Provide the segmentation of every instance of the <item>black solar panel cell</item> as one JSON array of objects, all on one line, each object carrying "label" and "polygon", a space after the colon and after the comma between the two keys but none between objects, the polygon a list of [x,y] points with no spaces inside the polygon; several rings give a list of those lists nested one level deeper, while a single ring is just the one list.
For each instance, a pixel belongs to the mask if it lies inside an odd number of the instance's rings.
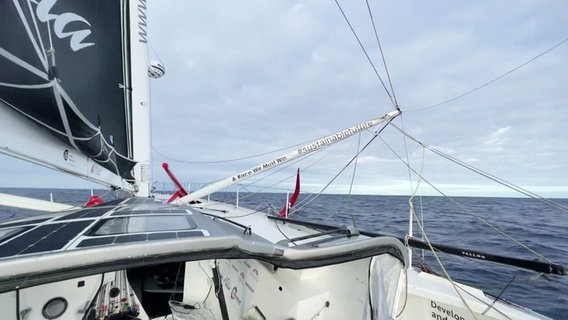
[{"label": "black solar panel cell", "polygon": [[148,240],[158,240],[169,239],[173,239],[177,238],[177,236],[175,232],[168,232],[166,233],[157,233],[149,234],[148,236]]},{"label": "black solar panel cell", "polygon": [[0,246],[0,257],[7,257],[19,254],[26,249],[31,245],[39,241],[54,231],[62,227],[65,224],[49,224],[38,227],[27,232],[16,238],[14,238],[8,242]]},{"label": "black solar panel cell", "polygon": [[177,234],[178,238],[193,237],[199,237],[204,236],[204,234],[203,232],[198,230],[193,230],[195,231],[187,231],[177,232]]},{"label": "black solar panel cell", "polygon": [[116,236],[113,236],[109,237],[99,237],[86,239],[81,241],[77,246],[78,248],[85,247],[108,245],[114,243]]},{"label": "black solar panel cell", "polygon": [[144,241],[148,240],[148,235],[146,234],[134,234],[130,235],[118,236],[116,240],[115,239],[115,243],[124,243],[135,242]]},{"label": "black solar panel cell", "polygon": [[82,232],[92,221],[77,221],[66,224],[62,225],[62,226],[38,241],[21,252],[21,254],[35,253],[42,252],[47,252],[62,249],[66,245],[74,238]]}]

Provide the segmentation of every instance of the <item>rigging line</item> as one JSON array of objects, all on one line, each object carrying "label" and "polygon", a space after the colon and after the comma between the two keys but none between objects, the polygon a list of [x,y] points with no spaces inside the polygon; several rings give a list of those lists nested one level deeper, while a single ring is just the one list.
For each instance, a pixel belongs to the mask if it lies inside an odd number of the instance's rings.
[{"label": "rigging line", "polygon": [[[308,144],[312,142],[319,141],[329,137],[329,135],[321,136],[315,139],[311,139],[303,142],[298,143],[294,145],[262,153],[254,155],[244,157],[229,159],[218,160],[204,161],[193,161],[183,160],[175,158],[170,157],[162,153],[152,144],[152,150],[164,158],[171,161],[190,164],[212,164],[219,163],[234,162],[242,160],[250,159],[259,157],[282,151],[291,149]],[[399,107],[396,109],[400,111]]]},{"label": "rigging line", "polygon": [[[260,190],[258,191],[249,193],[245,196],[238,198],[241,199],[245,199],[253,196],[265,190],[270,189],[275,189],[274,186],[279,184],[288,179],[295,176],[295,173],[286,177],[281,180],[269,185],[265,186],[256,186]],[[324,150],[320,149],[302,159],[297,159],[284,167],[275,172],[264,177],[258,180],[254,181],[255,182],[247,185],[248,186],[253,186],[257,183],[262,180],[295,164],[300,161],[302,161]],[[302,172],[304,172],[311,167],[326,157],[324,156],[303,169]],[[296,205],[299,209],[299,205],[303,203],[303,201],[301,201]],[[300,209],[290,212],[292,213]],[[238,185],[245,186],[240,184]]]},{"label": "rigging line", "polygon": [[398,312],[396,315],[395,319],[398,319],[404,312],[406,308],[408,300],[408,291],[409,293],[408,286],[408,272],[409,268],[406,268],[403,270],[404,274],[404,282],[405,280],[404,289],[404,302],[402,306],[403,307],[398,307]]},{"label": "rigging line", "polygon": [[[445,276],[450,283],[461,300],[473,317],[477,320],[477,318],[469,305],[458,289],[458,288],[446,269],[432,245],[428,237],[422,224],[415,213],[413,201],[416,193],[418,190],[423,176],[422,174],[424,161],[421,161],[420,173],[417,174],[419,178],[416,186],[412,192],[411,196],[408,200],[409,208],[411,215],[416,221],[420,229],[421,233],[431,250],[437,262],[441,268]],[[424,157],[424,148],[422,148],[423,152],[422,156]],[[409,233],[409,237],[411,236]]]},{"label": "rigging line", "polygon": [[370,18],[373,28],[375,36],[380,53],[385,71],[387,76],[387,78],[393,98],[395,105],[395,107],[398,107],[398,103],[394,89],[388,69],[386,62],[385,56],[383,51],[381,43],[379,39],[378,32],[375,23],[373,15],[368,0],[366,0],[366,4]]},{"label": "rigging line", "polygon": [[291,240],[291,238],[286,235],[283,231],[278,224],[278,221],[276,220],[274,220],[275,225],[282,236],[288,240],[288,242],[293,243],[295,246],[296,244],[295,242]]},{"label": "rigging line", "polygon": [[[407,141],[406,136],[403,135],[403,142],[407,163],[410,163],[409,158]],[[408,170],[408,176],[411,190],[413,189],[412,180],[412,175],[410,170]],[[404,130],[404,124],[402,116],[401,118],[400,116],[401,126]]]},{"label": "rigging line", "polygon": [[427,235],[423,225],[423,221],[420,220],[417,215],[414,208],[414,199],[417,191],[418,191],[420,184],[423,179],[423,174],[425,154],[425,148],[422,148],[422,159],[419,171],[418,177],[418,181],[416,187],[411,194],[408,202],[411,216],[411,224],[413,219],[416,220],[417,224],[419,227],[422,236],[428,245],[434,256],[437,262],[441,268],[443,272],[452,285],[455,291],[475,319],[477,319],[471,308],[462,295],[458,288],[462,290],[466,293],[480,302],[486,305],[489,309],[493,309],[507,318],[512,319],[504,313],[499,310],[491,305],[480,299],[476,296],[461,288],[459,284],[454,282],[450,276],[438,255],[435,251]]},{"label": "rigging line", "polygon": [[[38,26],[37,19],[33,18],[35,19],[32,19],[39,44],[42,50],[41,53],[43,60],[42,62],[46,71],[48,71],[48,64],[46,52],[42,37]],[[31,5],[31,1],[28,1],[28,6],[29,12],[34,12]]]},{"label": "rigging line", "polygon": [[0,56],[2,56],[11,61],[20,67],[21,67],[47,81],[49,81],[48,74],[45,72],[38,69],[27,62],[19,58],[13,54],[4,49],[5,48],[0,47]]},{"label": "rigging line", "polygon": [[397,107],[396,101],[395,101],[377,70],[374,64],[362,43],[346,15],[338,1],[339,0],[334,0],[343,17],[348,25],[352,33],[356,39],[359,45],[366,57],[380,82],[392,103],[395,108]]},{"label": "rigging line", "polygon": [[[29,39],[37,55],[45,70],[47,70],[48,66],[47,59],[43,52],[40,49],[33,34],[27,19],[26,18],[20,5],[16,0],[14,2],[15,7],[20,17],[20,19],[25,29]],[[35,12],[31,7],[31,3],[28,2],[30,12]],[[37,32],[37,24],[35,23],[35,19],[32,19],[36,28]],[[39,38],[41,39],[39,32],[38,33]],[[47,23],[49,24],[49,20]]]},{"label": "rigging line", "polygon": [[539,58],[555,49],[565,43],[568,42],[568,38],[566,38],[545,51],[530,59],[518,66],[495,78],[483,84],[468,91],[453,98],[434,104],[426,106],[413,109],[408,109],[405,111],[421,111],[437,107],[447,103],[452,102],[481,89],[488,86],[493,83],[501,79],[518,70]]},{"label": "rigging line", "polygon": [[172,291],[170,296],[170,300],[174,300],[175,296],[175,291],[177,290],[179,277],[181,271],[182,263],[183,262],[179,262],[178,268],[174,282],[174,287]]},{"label": "rigging line", "polygon": [[0,86],[15,88],[20,89],[43,89],[48,88],[53,86],[53,84],[49,82],[41,84],[27,84],[29,85],[21,84],[13,84],[4,82],[0,82]]},{"label": "rigging line", "polygon": [[422,236],[425,240],[442,270],[445,275],[452,285],[455,291],[475,319],[477,319],[470,306],[466,301],[462,294],[458,289],[460,289],[470,296],[474,298],[488,307],[485,312],[490,309],[492,309],[506,317],[506,318],[511,319],[510,317],[492,305],[497,301],[495,300],[491,305],[486,302],[480,299],[476,296],[465,290],[457,283],[453,281],[442,262],[437,253],[434,249],[428,237],[424,228],[423,223],[418,217],[414,209],[414,198],[419,188],[420,183],[423,179],[424,158],[426,149],[422,147],[422,159],[420,169],[419,177],[416,188],[414,190],[409,201],[409,205],[411,216],[415,219],[420,230]]},{"label": "rigging line", "polygon": [[[212,282],[209,286],[209,289],[206,296],[205,297],[202,302],[203,305],[205,305],[207,300],[209,297],[213,287],[214,287],[214,284]],[[197,263],[200,268],[204,273],[207,278],[213,280],[213,277],[209,275],[209,273],[205,270],[201,264],[201,261],[198,260]],[[197,303],[193,306],[195,306],[199,305],[198,309],[201,309],[201,304]],[[167,317],[167,316],[168,315],[164,316]]]},{"label": "rigging line", "polygon": [[256,158],[274,153],[279,152],[290,149],[310,143],[310,142],[319,140],[325,137],[320,137],[322,138],[313,139],[303,142],[287,147],[282,148],[254,155],[237,158],[229,159],[218,160],[204,161],[194,161],[182,160],[174,158],[167,156],[162,153],[152,144],[152,149],[159,155],[168,160],[176,162],[191,164],[211,164],[233,162]]},{"label": "rigging line", "polygon": [[315,195],[312,201],[316,198],[320,196],[347,168],[371,143],[375,140],[386,127],[389,123],[391,123],[393,119],[389,119],[388,122],[384,123],[383,127],[379,130],[375,131],[372,138],[348,161],[344,166],[343,168],[339,170],[335,176],[321,189],[319,193]]},{"label": "rigging line", "polygon": [[[353,225],[353,227],[357,228],[356,225],[356,219],[355,219],[353,207],[352,202],[352,190],[354,183],[356,173],[357,169],[358,157],[355,157],[355,162],[353,167],[353,171],[349,188],[348,197],[348,205]],[[359,154],[359,150],[361,141],[361,132],[359,132],[358,135],[357,154]]]},{"label": "rigging line", "polygon": [[492,304],[490,305],[488,305],[487,309],[482,312],[481,314],[484,315],[494,306],[495,302],[496,302],[501,299],[502,294],[507,290],[516,278],[516,275],[513,275],[512,279],[510,280],[500,292],[497,296],[493,297],[495,298]]},{"label": "rigging line", "polygon": [[79,150],[79,149],[74,140],[69,120],[66,113],[61,93],[56,89],[58,89],[57,84],[57,79],[53,79],[52,82],[54,85],[52,89],[53,93],[58,109],[65,132],[65,134],[68,140],[70,145],[74,147],[75,149]]},{"label": "rigging line", "polygon": [[[257,180],[252,183],[248,184],[248,186],[255,186],[255,184],[279,172],[283,171],[283,170],[292,166],[301,161],[303,161],[310,157],[314,156],[314,155],[323,151],[325,149],[319,149],[303,158],[299,158],[282,167],[277,170],[273,170],[270,174],[268,174]],[[273,187],[290,178],[295,176],[295,173],[286,177],[269,185],[259,187],[260,191],[268,189],[276,189]],[[323,159],[323,157],[312,164],[302,170],[303,173],[304,171]],[[247,195],[247,197],[259,193],[259,191],[252,194]]]},{"label": "rigging line", "polygon": [[[476,295],[468,291],[464,288],[468,286],[475,286],[481,284],[478,282],[471,282],[467,283],[462,280],[461,279],[459,283],[455,283],[456,287],[460,289],[465,293],[474,299],[476,299],[479,303],[483,304],[488,308],[480,315],[484,315],[489,309],[493,309],[496,312],[502,315],[508,319],[513,320],[510,316],[508,316],[505,312],[500,310],[496,307],[494,305],[497,300],[495,300],[491,303],[485,301]],[[431,270],[428,272],[439,276],[439,271],[433,271]],[[443,251],[439,251],[445,256],[455,258],[455,256],[447,255]],[[489,295],[487,296],[491,298],[496,298],[493,296]],[[488,285],[481,283],[485,288]],[[498,288],[503,288],[500,284]]]},{"label": "rigging line", "polygon": [[44,126],[45,128],[54,132],[61,135],[65,135],[65,133],[64,132],[52,127],[45,123],[23,112],[18,109],[12,104],[5,100],[1,98],[0,97],[0,101],[11,107],[20,114],[25,117],[35,122]]},{"label": "rigging line", "polygon": [[563,212],[568,213],[568,207],[565,206],[551,200],[543,197],[535,193],[514,184],[489,173],[475,167],[463,161],[444,153],[421,142],[393,124],[391,125],[404,135],[418,144],[434,153],[467,169],[491,180],[499,184],[507,187],[511,189],[527,196],[535,200],[542,202]]},{"label": "rigging line", "polygon": [[460,203],[450,197],[441,190],[431,183],[423,176],[422,176],[413,168],[400,157],[394,150],[385,140],[381,138],[381,139],[393,154],[403,163],[408,167],[417,175],[432,188],[445,198],[461,209],[466,213],[477,219],[497,232],[526,250],[538,257],[550,263],[554,263],[553,262],[539,253],[522,243],[493,224],[487,219],[475,214]]},{"label": "rigging line", "polygon": [[152,51],[156,56],[157,57],[159,62],[163,65],[164,64],[161,58],[153,46],[150,40],[148,38],[148,44],[150,47]]},{"label": "rigging line", "polygon": [[63,88],[59,82],[55,82],[55,86],[59,92],[59,93],[63,99],[67,102],[69,108],[74,112],[76,117],[77,117],[84,122],[83,123],[87,125],[91,129],[95,131],[99,131],[99,126],[97,126],[91,123],[86,117],[79,109],[73,100],[68,94],[65,89],[66,88]]},{"label": "rigging line", "polygon": [[[420,173],[418,176],[418,181],[416,187],[412,187],[411,191],[411,196],[408,201],[409,205],[410,212],[411,214],[409,224],[409,236],[413,236],[412,231],[412,227],[413,225],[412,220],[412,216],[415,216],[414,205],[414,199],[417,191],[418,191],[422,178],[421,180],[424,165],[424,161],[425,155],[424,148],[422,148],[423,152],[422,153],[422,159],[420,167]],[[411,172],[409,168],[408,172],[411,185],[412,186],[412,183]],[[425,236],[424,231],[425,230],[421,229],[422,237],[424,237]],[[406,152],[407,159],[407,163],[410,163],[408,159],[408,152]],[[405,151],[407,151],[407,148],[405,148]]]}]

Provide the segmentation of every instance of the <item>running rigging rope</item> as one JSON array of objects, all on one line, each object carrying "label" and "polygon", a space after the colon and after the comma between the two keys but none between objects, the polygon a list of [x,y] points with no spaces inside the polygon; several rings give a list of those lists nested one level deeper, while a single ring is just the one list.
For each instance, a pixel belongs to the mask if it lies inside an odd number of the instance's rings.
[{"label": "running rigging rope", "polygon": [[320,191],[317,195],[316,195],[307,203],[303,206],[307,206],[310,202],[314,200],[326,190],[344,171],[348,168],[351,163],[355,161],[364,150],[373,142],[393,119],[391,119],[387,122],[386,122],[380,130],[376,130],[371,138],[362,148],[358,149],[357,153],[339,170],[336,174]]},{"label": "running rigging rope", "polygon": [[437,107],[447,103],[455,101],[461,98],[479,90],[490,85],[495,82],[501,79],[518,70],[539,58],[555,49],[568,41],[568,37],[543,52],[516,67],[493,79],[483,84],[468,91],[453,98],[434,104],[426,106],[413,109],[408,109],[405,111],[421,111]]},{"label": "running rigging rope", "polygon": [[431,147],[411,136],[406,132],[402,129],[398,127],[394,124],[391,125],[395,128],[405,136],[412,140],[421,146],[438,155],[467,169],[491,180],[497,183],[527,196],[531,198],[539,201],[557,209],[561,210],[563,212],[568,213],[568,207],[555,202],[549,199],[547,199],[535,193],[500,178],[482,170],[475,167],[463,161],[442,152],[436,149]]},{"label": "running rigging rope", "polygon": [[[358,157],[355,157],[355,161],[353,169],[353,171],[349,188],[348,197],[348,204],[352,221],[353,227],[357,228],[356,227],[356,221],[352,204],[352,197],[351,199],[352,194],[352,190],[357,170],[357,162]],[[359,154],[359,150],[361,142],[361,133],[360,131],[358,135],[357,154]]]},{"label": "running rigging rope", "polygon": [[368,0],[366,0],[366,3],[369,15],[373,28],[375,36],[376,41],[379,49],[383,64],[392,95],[394,101],[395,107],[399,106],[391,79],[382,47],[379,38],[378,33],[372,13]]},{"label": "running rigging rope", "polygon": [[422,224],[415,213],[413,201],[416,193],[419,188],[420,184],[422,180],[422,176],[424,160],[424,148],[422,154],[422,159],[421,163],[420,172],[415,172],[419,178],[416,187],[414,188],[408,201],[409,207],[410,212],[413,218],[417,223],[425,240],[439,265],[441,268],[446,278],[451,284],[460,299],[466,307],[473,317],[473,318],[477,320],[475,314],[467,302],[458,288],[456,284],[450,276],[432,245],[428,237]]},{"label": "running rigging rope", "polygon": [[[394,150],[385,140],[381,138],[389,150],[415,174],[420,178],[420,181],[424,181],[426,183],[435,190],[441,195],[450,201],[465,212],[496,231],[497,232],[518,245],[531,253],[547,262],[552,263],[552,261],[542,255],[516,239],[484,218],[480,216],[475,214],[468,209],[460,203],[455,200],[447,195],[442,191],[431,183],[423,176],[413,168],[411,167],[409,163],[402,159]],[[430,150],[425,144],[421,143],[406,133],[401,131],[402,133],[406,135],[412,140],[416,142],[424,148]],[[400,129],[393,124],[393,126],[399,130]]]},{"label": "running rigging rope", "polygon": [[[335,2],[342,15],[349,27],[351,31],[370,64],[375,74],[379,80],[382,86],[389,97],[394,107],[398,109],[398,105],[394,96],[394,92],[392,95],[389,91],[386,85],[380,75],[368,53],[354,29],[351,23],[347,17],[343,9],[337,0]],[[385,61],[384,56],[383,57],[383,61]],[[382,56],[382,49],[381,54]],[[385,68],[386,70],[386,63]],[[377,39],[378,42],[378,36]],[[389,80],[390,83],[390,77]],[[375,31],[376,33],[376,28]]]}]

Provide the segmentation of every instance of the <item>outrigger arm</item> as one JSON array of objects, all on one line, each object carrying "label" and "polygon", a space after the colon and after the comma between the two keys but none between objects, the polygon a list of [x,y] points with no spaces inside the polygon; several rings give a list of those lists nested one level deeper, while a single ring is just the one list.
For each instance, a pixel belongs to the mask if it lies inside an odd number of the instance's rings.
[{"label": "outrigger arm", "polygon": [[402,112],[398,109],[380,117],[366,121],[352,127],[342,130],[304,146],[300,147],[294,151],[241,172],[222,180],[218,181],[180,198],[181,203],[187,203],[206,196],[210,194],[221,190],[227,187],[238,183],[246,179],[262,172],[268,169],[271,169],[303,156],[324,148],[332,144],[339,142],[364,130],[366,130],[383,122],[390,122]]}]

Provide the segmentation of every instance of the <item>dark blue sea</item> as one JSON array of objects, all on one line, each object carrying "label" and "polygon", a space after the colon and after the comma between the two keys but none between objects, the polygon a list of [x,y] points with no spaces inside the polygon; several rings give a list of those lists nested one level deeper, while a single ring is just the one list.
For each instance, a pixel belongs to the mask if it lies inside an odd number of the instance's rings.
[{"label": "dark blue sea", "polygon": [[[414,202],[416,214],[422,219],[426,234],[432,242],[501,255],[534,260],[536,256],[486,224],[495,225],[503,232],[555,263],[568,267],[568,213],[533,199],[519,198],[479,198],[471,197],[453,198],[459,205],[443,197],[417,197]],[[491,294],[530,308],[555,319],[568,319],[568,276],[546,275],[496,263],[473,260],[441,253],[440,257],[453,279],[479,288]],[[359,230],[404,237],[408,229],[408,197],[398,196],[378,196],[356,195],[349,198],[344,195],[301,195],[290,218],[331,225],[344,226],[355,223]],[[47,189],[0,189],[0,192],[28,196],[48,200],[52,194],[53,201],[81,205],[90,198],[91,190]],[[269,205],[279,210],[286,201],[286,195],[261,193],[253,195],[242,194],[238,205],[265,211]],[[17,210],[0,206],[0,221],[12,218],[35,214],[26,210]],[[432,255],[425,251],[424,262],[435,271],[441,270]],[[235,193],[219,193],[211,197],[216,200],[235,202]],[[96,190],[96,194],[109,201],[119,196],[110,192]],[[568,199],[551,199],[557,203],[568,208]],[[422,255],[421,250],[414,250],[414,262]],[[418,226],[414,223],[414,235],[420,237]]]}]

